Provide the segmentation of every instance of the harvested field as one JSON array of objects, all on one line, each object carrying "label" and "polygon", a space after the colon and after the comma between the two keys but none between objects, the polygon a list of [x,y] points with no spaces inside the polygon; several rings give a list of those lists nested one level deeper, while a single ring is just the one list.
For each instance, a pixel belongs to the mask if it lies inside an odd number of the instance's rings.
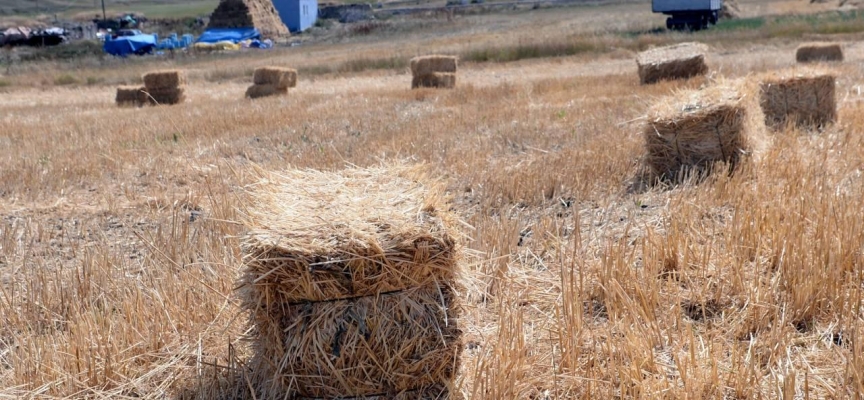
[{"label": "harvested field", "polygon": [[[302,45],[219,54],[39,62],[16,59],[19,52],[3,53],[0,82],[0,317],[0,399],[283,399],[262,382],[248,305],[243,300],[245,218],[254,204],[246,195],[260,183],[261,171],[316,171],[327,174],[399,163],[425,164],[427,177],[437,179],[463,236],[463,289],[456,290],[461,349],[451,384],[376,396],[380,399],[440,398],[441,393],[469,399],[773,399],[784,398],[851,399],[863,396],[864,313],[861,309],[864,190],[864,80],[861,17],[852,13],[767,17],[759,27],[757,10],[813,7],[799,2],[742,2],[743,18],[697,33],[657,31],[664,18],[634,4],[586,5],[447,17],[414,16],[375,21],[376,30],[356,36],[348,26],[334,25],[331,37],[315,42],[322,26],[296,38]],[[846,62],[833,65],[837,119],[816,132],[788,124],[767,135],[770,144],[740,158],[733,174],[717,173],[700,180],[645,182],[646,128],[652,107],[669,101],[668,117],[729,107],[760,111],[758,76],[796,66],[793,54],[802,38],[843,42]],[[707,43],[711,74],[642,85],[633,66],[636,51],[693,39]],[[163,69],[185,70],[187,103],[177,107],[116,107],[116,87],[139,84],[143,73]],[[408,59],[426,53],[459,54],[459,84],[453,90],[409,90]],[[381,348],[370,318],[339,314],[307,323],[344,330],[339,342],[323,334],[307,353],[331,361],[335,343],[346,341]],[[389,179],[356,191],[343,181],[331,189],[344,195],[304,214],[302,232],[339,228],[358,197],[392,183]],[[305,80],[287,95],[251,102],[241,98],[258,66],[295,66]],[[725,80],[754,81],[740,100],[709,93]],[[709,127],[727,134],[735,124],[748,126],[733,112]],[[707,100],[700,109],[671,108],[701,90]],[[309,283],[328,293],[351,293],[347,284]],[[365,309],[411,305],[380,298]],[[371,205],[410,209],[406,202],[380,201]],[[321,239],[304,242],[333,248],[340,243]],[[714,152],[728,149],[717,140],[704,142]],[[389,324],[396,336],[407,335],[405,325]],[[365,242],[377,229],[345,239]],[[303,328],[279,320],[279,326],[295,333]],[[53,84],[67,74],[79,83]],[[307,384],[308,394],[332,388]],[[368,384],[346,371],[356,388]],[[382,227],[381,218],[368,217],[364,222]],[[353,358],[371,360],[378,356],[354,353]],[[318,268],[334,260],[308,260]],[[304,313],[297,306],[278,313]],[[310,185],[298,178],[298,193]],[[388,268],[390,278],[406,268]]]}]

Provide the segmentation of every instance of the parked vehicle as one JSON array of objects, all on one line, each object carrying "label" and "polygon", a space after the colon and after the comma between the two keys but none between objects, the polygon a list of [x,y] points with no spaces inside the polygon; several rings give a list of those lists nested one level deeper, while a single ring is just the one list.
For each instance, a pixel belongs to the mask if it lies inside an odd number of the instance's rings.
[{"label": "parked vehicle", "polygon": [[661,13],[669,16],[666,22],[667,29],[678,30],[699,30],[708,28],[709,26],[717,23],[723,0],[652,0],[652,11],[655,13]]}]

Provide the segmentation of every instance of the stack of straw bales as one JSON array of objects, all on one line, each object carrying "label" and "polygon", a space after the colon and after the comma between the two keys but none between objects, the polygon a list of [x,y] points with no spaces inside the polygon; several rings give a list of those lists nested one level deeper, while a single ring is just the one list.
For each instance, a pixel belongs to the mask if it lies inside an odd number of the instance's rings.
[{"label": "stack of straw bales", "polygon": [[459,276],[457,236],[453,217],[447,212],[437,188],[418,183],[422,178],[416,169],[400,168],[354,169],[336,173],[309,171],[290,171],[282,174],[262,173],[261,181],[254,189],[245,219],[250,229],[242,244],[246,272],[241,279],[243,306],[250,311],[255,330],[252,365],[259,398],[448,398],[461,352],[457,296]]},{"label": "stack of straw bales", "polygon": [[255,69],[253,77],[253,85],[248,88],[245,95],[250,98],[256,98],[275,95],[287,94],[289,88],[296,87],[297,79],[297,71],[293,69],[276,67],[263,67]]},{"label": "stack of straw bales", "polygon": [[122,86],[117,88],[115,103],[121,106],[141,106],[146,104],[147,100],[145,92],[146,88],[141,86]]},{"label": "stack of straw bales", "polygon": [[644,125],[643,132],[647,153],[646,162],[655,176],[662,179],[676,180],[692,172],[702,173],[709,172],[714,162],[725,162],[733,169],[743,157],[762,147],[765,133],[764,117],[753,96],[748,94],[752,91],[744,81],[720,82],[706,89],[679,93],[653,106],[649,112],[648,122]]},{"label": "stack of straw bales", "polygon": [[290,36],[289,31],[279,16],[271,0],[222,0],[211,15],[208,28],[238,28],[255,27],[266,37],[285,37]]},{"label": "stack of straw bales", "polygon": [[796,59],[798,63],[818,62],[841,61],[844,59],[843,52],[841,45],[836,43],[828,43],[816,42],[814,43],[806,43],[799,46],[796,52]]},{"label": "stack of straw bales", "polygon": [[708,49],[705,44],[692,42],[657,48],[641,52],[637,56],[638,73],[642,84],[650,84],[665,80],[684,79],[705,74],[708,70],[705,60],[705,54]]},{"label": "stack of straw bales", "polygon": [[457,60],[456,56],[433,55],[414,57],[410,62],[410,66],[413,77],[412,82],[412,89],[424,87],[437,88],[454,88],[456,84]]},{"label": "stack of straw bales", "polygon": [[776,72],[763,76],[760,80],[760,105],[765,116],[766,125],[774,129],[782,128],[789,124],[793,124],[799,127],[814,128],[820,128],[832,123],[836,120],[837,112],[835,89],[835,76],[829,72],[817,69],[807,68]]},{"label": "stack of straw bales", "polygon": [[185,100],[185,90],[182,85],[185,80],[184,74],[180,71],[176,70],[166,70],[162,71],[157,71],[145,74],[143,78],[145,89],[145,97],[146,101],[153,105],[167,104],[171,105],[181,103]]}]

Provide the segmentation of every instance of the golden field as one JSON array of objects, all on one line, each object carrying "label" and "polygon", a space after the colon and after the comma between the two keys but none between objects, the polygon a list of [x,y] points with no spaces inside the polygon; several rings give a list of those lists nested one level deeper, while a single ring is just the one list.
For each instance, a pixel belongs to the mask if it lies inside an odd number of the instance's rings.
[{"label": "golden field", "polygon": [[[75,63],[15,64],[3,71],[0,102],[0,398],[251,398],[244,376],[249,355],[246,321],[235,291],[241,269],[238,214],[254,167],[334,169],[394,162],[423,163],[448,186],[453,209],[466,223],[469,285],[464,294],[465,348],[457,385],[471,399],[724,398],[859,398],[864,396],[864,142],[864,33],[845,31],[824,33],[820,24],[795,26],[802,32],[767,38],[764,30],[698,33],[640,33],[663,23],[645,5],[615,4],[410,22],[410,29],[266,52],[154,61],[85,60]],[[818,133],[788,128],[770,135],[768,148],[734,174],[673,186],[640,183],[645,113],[652,104],[679,91],[794,65],[797,44],[815,38],[843,42],[846,62],[835,65],[839,122]],[[408,69],[318,70],[361,60],[439,52],[455,54],[522,43],[536,46],[563,40],[595,42],[598,50],[561,57],[539,57],[510,62],[462,62],[456,90],[411,90]],[[710,44],[708,77],[640,86],[633,51],[653,44],[695,40]],[[143,71],[182,68],[189,74],[186,103],[169,107],[119,108],[113,104],[115,84],[134,84]],[[302,74],[287,96],[251,100],[242,98],[255,66],[296,66]],[[804,8],[799,2],[743,3],[752,15]],[[56,85],[62,75],[73,75],[80,84]]]}]

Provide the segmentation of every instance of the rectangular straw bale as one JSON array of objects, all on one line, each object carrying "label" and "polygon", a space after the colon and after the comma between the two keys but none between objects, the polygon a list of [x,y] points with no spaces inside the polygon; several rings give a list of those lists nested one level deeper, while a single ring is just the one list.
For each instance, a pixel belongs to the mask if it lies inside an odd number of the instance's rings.
[{"label": "rectangular straw bale", "polygon": [[146,88],[138,86],[122,86],[117,88],[115,100],[116,104],[127,106],[139,106],[144,104],[146,99],[143,92]]},{"label": "rectangular straw bale", "polygon": [[143,81],[146,88],[151,91],[160,90],[175,89],[184,83],[185,78],[183,72],[178,70],[164,70],[160,71],[155,71],[143,75]]},{"label": "rectangular straw bale", "polygon": [[708,49],[705,44],[695,43],[685,43],[648,50],[638,54],[636,60],[641,84],[650,84],[665,80],[684,79],[705,74],[708,70],[705,60],[705,54]]},{"label": "rectangular straw bale", "polygon": [[276,85],[268,84],[255,84],[249,87],[248,87],[244,97],[247,97],[253,99],[270,96],[280,95],[284,95],[288,93],[288,88],[286,87],[281,88]]},{"label": "rectangular straw bale", "polygon": [[455,87],[456,83],[456,73],[432,73],[427,75],[415,76],[412,79],[412,89],[419,88],[442,88],[451,89]]},{"label": "rectangular straw bale", "polygon": [[185,89],[181,87],[168,89],[145,89],[144,96],[145,101],[151,105],[173,105],[181,103],[185,101]]},{"label": "rectangular straw bale", "polygon": [[413,167],[350,169],[335,173],[293,170],[280,173],[262,173],[262,182],[250,192],[248,211],[243,218],[250,229],[242,243],[247,282],[254,282],[266,302],[287,303],[322,301],[372,295],[435,283],[448,282],[458,277],[456,219],[448,212],[439,186],[420,183],[423,174]]},{"label": "rectangular straw bale", "polygon": [[259,85],[272,85],[280,89],[285,89],[293,87],[296,87],[297,79],[297,72],[295,69],[276,67],[263,67],[255,69],[253,77],[254,84]]},{"label": "rectangular straw bale", "polygon": [[651,109],[643,131],[646,149],[646,162],[655,176],[665,179],[678,179],[682,172],[699,171],[707,172],[715,162],[727,162],[732,169],[747,155],[751,154],[762,145],[765,132],[764,117],[744,81],[721,83],[706,89],[678,93],[654,105]]},{"label": "rectangular straw bale", "polygon": [[293,304],[258,302],[246,305],[254,307],[253,318],[258,334],[253,343],[254,354],[251,365],[265,398],[274,397],[265,393],[280,393],[311,398],[349,398],[364,397],[393,399],[398,392],[413,391],[404,397],[414,399],[430,386],[453,383],[462,348],[461,335],[456,310],[459,306],[451,288],[433,283],[424,287],[378,295],[337,301]]},{"label": "rectangular straw bale", "polygon": [[764,76],[760,80],[760,105],[765,116],[766,125],[773,129],[780,129],[791,123],[799,127],[812,128],[819,128],[834,122],[837,116],[837,111],[835,83],[836,79],[834,75],[824,70],[808,69],[798,69],[772,73]]},{"label": "rectangular straw bale", "polygon": [[836,43],[828,43],[817,42],[813,43],[806,43],[799,46],[796,51],[796,59],[798,63],[839,61],[843,61],[844,57],[841,45]]},{"label": "rectangular straw bale", "polygon": [[413,76],[426,76],[436,72],[449,73],[453,73],[457,72],[457,57],[453,56],[439,55],[429,55],[416,57],[410,60],[410,68]]}]

